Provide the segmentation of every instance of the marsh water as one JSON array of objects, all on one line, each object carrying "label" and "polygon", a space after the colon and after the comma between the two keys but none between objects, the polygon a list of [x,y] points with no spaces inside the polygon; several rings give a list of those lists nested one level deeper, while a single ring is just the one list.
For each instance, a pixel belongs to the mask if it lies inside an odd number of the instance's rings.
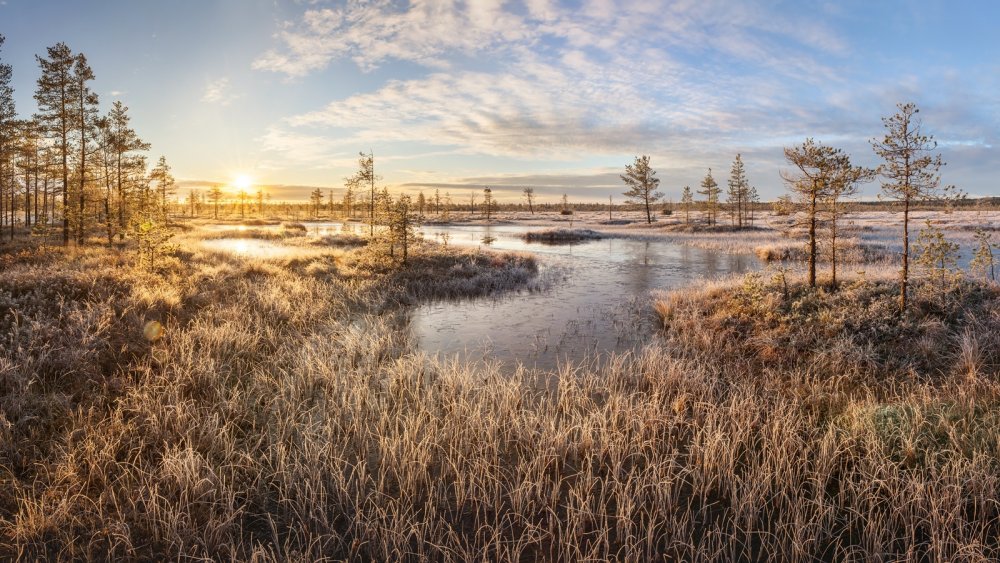
[{"label": "marsh water", "polygon": [[[554,245],[523,240],[522,234],[540,228],[520,225],[473,226],[469,225],[423,226],[423,237],[457,246],[528,252],[536,256],[539,266],[539,280],[531,290],[523,290],[496,297],[442,301],[417,306],[408,313],[408,324],[413,342],[420,351],[473,361],[497,359],[511,366],[519,362],[530,368],[552,369],[567,361],[599,358],[609,352],[630,350],[642,345],[653,334],[656,320],[652,310],[652,291],[673,288],[756,268],[756,258],[660,241],[613,238]],[[279,244],[243,239],[222,239],[206,243],[222,250],[267,258],[280,256]],[[334,223],[306,223],[311,234],[320,235],[359,231],[362,225]]]},{"label": "marsh water", "polygon": [[716,278],[756,267],[756,258],[658,241],[613,238],[558,245],[525,242],[520,235],[537,227],[501,226],[425,226],[425,236],[433,239],[448,234],[448,244],[530,252],[536,255],[544,288],[539,291],[524,291],[499,297],[425,304],[412,310],[409,327],[419,348],[430,353],[456,354],[468,360],[491,359],[520,362],[529,367],[550,369],[567,360],[577,361],[614,351],[630,350],[647,341],[656,323],[651,306],[651,291],[691,284],[698,280]]}]

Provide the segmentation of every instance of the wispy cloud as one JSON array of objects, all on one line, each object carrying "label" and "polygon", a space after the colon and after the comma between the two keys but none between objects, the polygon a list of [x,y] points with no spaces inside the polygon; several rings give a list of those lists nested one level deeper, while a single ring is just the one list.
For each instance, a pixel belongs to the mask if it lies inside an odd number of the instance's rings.
[{"label": "wispy cloud", "polygon": [[[827,11],[822,18],[808,10],[790,10],[764,2],[734,3],[722,0],[588,0],[570,5],[550,0],[498,1],[420,0],[351,1],[335,6],[309,6],[298,20],[283,23],[276,34],[277,46],[257,58],[253,68],[299,79],[322,70],[335,61],[351,60],[363,72],[388,69],[384,74],[407,77],[387,80],[275,123],[259,141],[276,166],[283,160],[299,167],[352,167],[355,148],[390,143],[415,145],[426,151],[564,163],[647,152],[672,169],[701,169],[739,152],[757,154],[763,163],[778,164],[781,147],[810,135],[870,153],[866,141],[879,132],[879,120],[898,100],[917,99],[929,88],[927,72],[917,79],[896,72],[861,87],[853,73],[856,56],[841,12]],[[994,137],[974,130],[954,133],[962,139]],[[956,107],[955,96],[944,105]]]},{"label": "wispy cloud", "polygon": [[222,106],[226,106],[238,97],[230,91],[230,79],[223,77],[210,82],[206,85],[201,101],[211,104],[217,104]]},{"label": "wispy cloud", "polygon": [[[584,153],[618,153],[664,149],[680,141],[690,148],[713,137],[737,135],[750,124],[744,121],[767,114],[768,105],[784,103],[782,92],[752,76],[715,73],[680,60],[693,50],[708,49],[736,57],[747,64],[776,69],[810,80],[828,80],[832,73],[807,53],[811,51],[843,52],[844,44],[817,24],[798,26],[784,18],[760,17],[750,10],[711,2],[590,1],[580,10],[543,0],[531,0],[522,8],[499,2],[418,1],[401,8],[397,2],[380,0],[334,8],[307,9],[300,21],[284,23],[278,35],[282,47],[262,55],[253,66],[298,77],[322,68],[335,59],[350,58],[364,71],[397,61],[416,63],[430,70],[422,77],[388,82],[377,89],[333,101],[324,108],[288,119],[281,134],[271,130],[269,137],[315,137],[332,128],[349,133],[351,142],[426,141],[479,153],[538,158],[575,159]],[[499,62],[485,69],[461,61],[479,53]],[[779,39],[805,45],[794,58],[783,57]]]}]

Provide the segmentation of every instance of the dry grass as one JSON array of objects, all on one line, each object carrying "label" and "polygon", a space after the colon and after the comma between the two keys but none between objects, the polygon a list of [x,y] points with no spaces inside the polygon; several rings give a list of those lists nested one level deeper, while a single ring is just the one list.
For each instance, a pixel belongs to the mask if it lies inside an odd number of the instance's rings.
[{"label": "dry grass", "polygon": [[[331,560],[819,560],[984,560],[997,557],[1000,526],[998,331],[995,290],[969,286],[954,310],[923,309],[900,325],[883,309],[892,288],[863,280],[837,294],[811,296],[795,288],[788,298],[764,281],[676,294],[661,305],[671,342],[595,366],[567,366],[556,373],[501,375],[498,366],[475,367],[414,354],[395,303],[513,287],[529,282],[534,263],[524,256],[423,248],[414,254],[412,270],[402,271],[363,249],[330,248],[322,255],[253,261],[202,252],[183,239],[180,254],[156,272],[132,271],[125,258],[104,250],[16,254],[4,258],[0,287],[0,405],[0,556],[28,558]],[[164,337],[151,343],[141,337],[147,319],[164,323]],[[841,310],[856,298],[865,303],[860,321]],[[874,332],[881,347],[867,345],[854,323]],[[893,346],[925,347],[911,359]]]},{"label": "dry grass", "polygon": [[[837,258],[839,263],[848,264],[862,264],[873,263],[890,259],[892,255],[886,246],[882,244],[867,242],[857,238],[846,238],[837,240]],[[788,261],[795,262],[804,262],[808,260],[808,247],[804,241],[782,241],[763,244],[753,247],[754,254],[764,263]],[[828,262],[831,258],[831,244],[827,241],[823,241],[818,248],[818,258],[820,262]]]},{"label": "dry grass", "polygon": [[549,228],[549,229],[525,232],[521,237],[530,242],[557,243],[564,243],[591,240],[598,240],[605,237],[600,233],[590,229]]}]

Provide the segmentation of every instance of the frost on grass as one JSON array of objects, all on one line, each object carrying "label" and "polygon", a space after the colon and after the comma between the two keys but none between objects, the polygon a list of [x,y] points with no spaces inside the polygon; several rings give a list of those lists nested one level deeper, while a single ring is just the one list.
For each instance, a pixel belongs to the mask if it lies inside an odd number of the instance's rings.
[{"label": "frost on grass", "polygon": [[589,229],[552,228],[543,230],[526,232],[522,236],[527,242],[538,242],[556,244],[592,240],[598,240],[606,237],[605,234]]},{"label": "frost on grass", "polygon": [[[894,289],[884,281],[847,281],[838,293],[808,292],[797,281],[760,278],[675,294],[659,306],[668,323],[667,342],[597,364],[569,365],[543,376],[522,370],[504,376],[496,366],[468,365],[414,353],[390,302],[436,296],[428,283],[451,271],[455,290],[506,287],[536,267],[524,255],[421,249],[406,270],[364,249],[328,249],[324,255],[263,261],[183,249],[185,260],[162,261],[155,272],[136,271],[112,252],[97,249],[74,256],[22,256],[6,263],[0,281],[0,387],[0,495],[1,555],[8,558],[339,560],[740,560],[995,559],[1000,553],[999,481],[995,461],[1000,439],[996,290],[984,285],[956,286],[947,299],[920,298],[907,319],[892,321]],[[162,336],[151,343],[141,333],[150,319],[162,323]]]}]

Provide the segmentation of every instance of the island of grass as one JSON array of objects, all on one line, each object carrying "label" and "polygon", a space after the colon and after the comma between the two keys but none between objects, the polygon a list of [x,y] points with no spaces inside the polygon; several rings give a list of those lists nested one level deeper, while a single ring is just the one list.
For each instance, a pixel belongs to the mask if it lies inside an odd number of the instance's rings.
[{"label": "island of grass", "polygon": [[599,240],[605,238],[607,234],[589,229],[553,228],[526,232],[521,235],[523,239],[529,242],[540,242],[553,244],[566,243],[595,240]]}]

